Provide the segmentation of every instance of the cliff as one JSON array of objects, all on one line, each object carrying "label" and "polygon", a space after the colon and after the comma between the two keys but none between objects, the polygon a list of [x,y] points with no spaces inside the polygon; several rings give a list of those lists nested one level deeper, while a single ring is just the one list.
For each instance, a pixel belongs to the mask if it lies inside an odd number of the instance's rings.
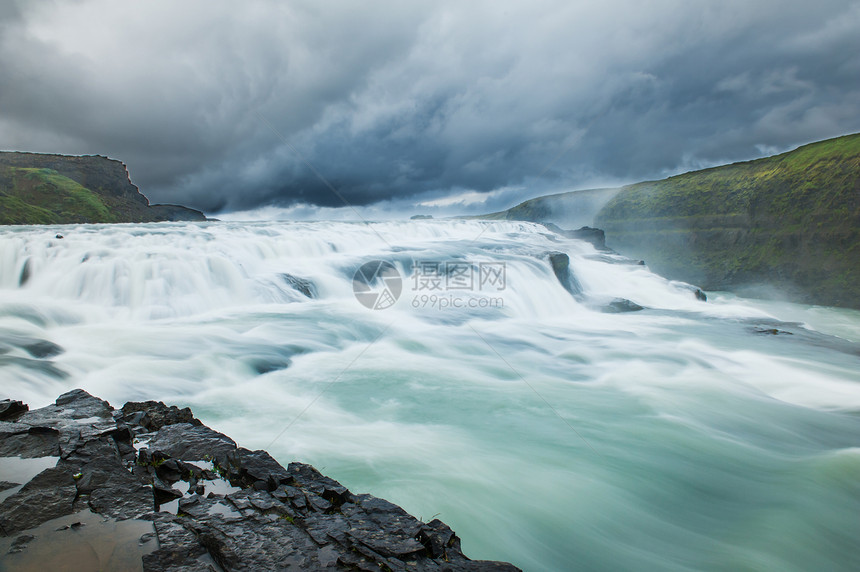
[{"label": "cliff", "polygon": [[367,494],[355,494],[309,465],[291,462],[286,469],[264,451],[249,451],[195,419],[191,411],[157,402],[128,403],[119,410],[79,389],[60,396],[53,405],[32,411],[19,401],[0,400],[0,558],[9,569],[59,570],[74,562],[76,570],[130,570],[187,572],[246,570],[318,570],[515,571],[519,569],[507,563],[470,560],[461,553],[459,537],[438,518],[424,524],[394,504]]},{"label": "cliff", "polygon": [[860,308],[860,133],[811,144],[777,156],[688,173],[659,181],[639,183],[625,187],[596,215],[595,224],[605,230],[608,245],[630,256],[644,258],[652,269],[666,276],[698,284],[709,290],[737,290],[762,286],[773,287],[802,302]]},{"label": "cliff", "polygon": [[662,180],[638,183],[613,190],[580,191],[537,198],[488,217],[556,223],[565,226],[593,225],[605,230],[607,246],[625,255],[645,260],[651,269],[667,277],[697,284],[708,290],[732,290],[756,294],[776,290],[794,300],[806,303],[860,308],[860,133],[810,144],[776,156],[687,173]]},{"label": "cliff", "polygon": [[168,220],[206,220],[202,212],[175,205],[150,205],[147,199],[131,181],[125,165],[118,161],[99,156],[73,156],[12,152],[0,152],[0,224],[58,224],[81,223],[153,222]]}]

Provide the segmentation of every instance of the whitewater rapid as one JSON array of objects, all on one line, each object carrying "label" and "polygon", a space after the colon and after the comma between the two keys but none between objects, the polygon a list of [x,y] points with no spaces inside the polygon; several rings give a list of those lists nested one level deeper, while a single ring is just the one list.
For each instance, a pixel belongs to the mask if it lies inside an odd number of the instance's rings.
[{"label": "whitewater rapid", "polygon": [[[749,300],[718,293],[700,302],[692,289],[531,223],[462,221],[254,223],[224,222],[5,228],[0,231],[0,395],[41,406],[77,386],[119,405],[128,400],[156,399],[191,408],[205,422],[251,449],[266,448],[281,462],[308,461],[353,490],[387,498],[427,521],[437,514],[462,536],[464,550],[470,557],[508,560],[527,570],[857,569],[860,518],[860,312]],[[386,263],[401,280],[395,303],[383,309],[369,309],[356,298],[356,270],[372,260]],[[558,281],[547,255],[552,252],[565,253],[581,291],[573,295]],[[632,313],[603,313],[602,309],[619,297],[646,308]]]}]

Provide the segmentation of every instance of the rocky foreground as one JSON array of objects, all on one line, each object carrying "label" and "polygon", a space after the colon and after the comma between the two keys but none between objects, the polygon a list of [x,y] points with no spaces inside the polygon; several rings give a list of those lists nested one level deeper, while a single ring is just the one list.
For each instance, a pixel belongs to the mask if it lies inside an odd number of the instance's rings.
[{"label": "rocky foreground", "polygon": [[80,389],[59,396],[54,405],[31,411],[19,401],[0,401],[0,569],[25,569],[186,571],[255,570],[518,570],[507,563],[469,560],[461,551],[459,537],[440,520],[423,523],[388,501],[365,494],[355,494],[307,464],[291,463],[286,469],[264,451],[251,451],[237,446],[232,439],[203,425],[188,408],[168,407],[159,402],[128,403],[120,410]]}]

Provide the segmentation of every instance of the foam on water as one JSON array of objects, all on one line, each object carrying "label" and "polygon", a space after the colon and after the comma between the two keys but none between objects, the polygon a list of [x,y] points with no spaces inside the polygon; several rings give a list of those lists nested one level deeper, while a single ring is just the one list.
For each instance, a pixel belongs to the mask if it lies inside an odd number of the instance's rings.
[{"label": "foam on water", "polygon": [[[855,546],[860,533],[860,370],[860,312],[747,300],[720,293],[700,303],[687,285],[670,282],[640,266],[600,261],[591,245],[557,236],[530,222],[414,221],[377,223],[216,223],[9,228],[0,235],[0,395],[41,406],[77,386],[119,405],[128,400],[157,399],[192,408],[197,416],[250,449],[265,448],[282,462],[310,462],[354,491],[385,497],[428,521],[437,513],[461,535],[468,556],[509,560],[528,570],[569,569],[851,569],[860,566]],[[505,289],[439,292],[462,299],[501,298],[501,306],[459,308],[422,305],[411,272],[415,261],[505,263]],[[367,310],[353,296],[353,274],[373,258],[391,262],[404,278],[401,299],[387,310]],[[546,256],[551,250],[567,253],[584,294],[576,299],[560,285]],[[598,309],[613,298],[626,298],[647,308],[639,313],[607,314]],[[47,340],[63,348],[57,356],[37,357],[28,353],[23,340]],[[285,275],[312,282],[317,296],[309,299]],[[781,328],[794,334],[760,333]],[[781,326],[779,320],[809,325]]]}]

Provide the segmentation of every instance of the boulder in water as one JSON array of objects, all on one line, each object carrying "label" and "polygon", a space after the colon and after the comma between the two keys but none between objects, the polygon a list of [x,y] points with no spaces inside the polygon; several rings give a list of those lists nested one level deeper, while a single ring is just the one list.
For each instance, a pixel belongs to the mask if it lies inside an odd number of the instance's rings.
[{"label": "boulder in water", "polygon": [[546,254],[556,277],[564,288],[575,297],[579,298],[582,294],[582,287],[570,267],[570,261],[569,256],[565,253],[553,251]]},{"label": "boulder in water", "polygon": [[627,299],[621,298],[615,298],[608,304],[602,307],[601,311],[605,313],[622,313],[639,311],[644,309],[644,307]]},{"label": "boulder in water", "polygon": [[292,275],[288,273],[281,273],[280,275],[284,282],[288,284],[292,288],[309,298],[317,298],[317,290],[315,285],[310,280]]}]

